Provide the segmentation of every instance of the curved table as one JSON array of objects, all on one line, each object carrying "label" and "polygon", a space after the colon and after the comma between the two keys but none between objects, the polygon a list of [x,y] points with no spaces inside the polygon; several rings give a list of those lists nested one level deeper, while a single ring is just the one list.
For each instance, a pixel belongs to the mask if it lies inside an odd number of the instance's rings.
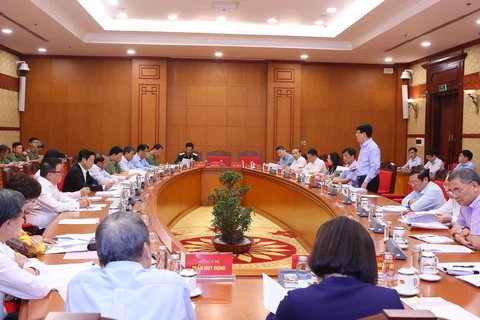
[{"label": "curved table", "polygon": [[[256,212],[262,214],[294,234],[296,238],[307,250],[311,249],[318,227],[324,222],[336,216],[345,215],[350,216],[368,229],[368,222],[366,218],[357,217],[353,206],[342,205],[333,197],[318,189],[312,189],[285,178],[249,169],[233,169],[243,174],[243,184],[251,186],[251,190],[244,198],[244,205],[252,206]],[[145,201],[148,205],[147,210],[151,221],[149,228],[157,233],[169,250],[180,251],[183,258],[187,251],[170,231],[171,227],[191,211],[208,203],[207,196],[215,187],[219,188],[218,176],[227,169],[213,168],[197,168],[151,183],[144,191]],[[196,311],[198,319],[264,319],[268,313],[263,304],[263,294],[261,277],[244,276],[244,273],[237,273],[237,280],[233,282],[201,282],[197,285],[203,290],[203,295],[192,300],[197,304]],[[427,297],[439,296],[458,305],[480,317],[480,298],[475,287],[445,274],[441,274],[442,280],[438,282],[420,282],[420,296]],[[106,217],[109,212],[105,210],[96,212],[67,212],[59,215],[44,233],[47,238],[66,233],[86,233],[95,231],[96,225],[59,225],[58,221],[64,218]],[[50,311],[62,311],[64,303],[58,292],[53,291],[45,299],[22,302],[20,319],[35,319],[43,317]],[[440,254],[439,258],[441,262],[466,261],[480,261],[479,253],[472,254]],[[63,260],[63,254],[54,254],[41,257],[47,264],[83,262],[72,260]],[[383,235],[371,233],[377,252],[385,252]],[[381,197],[369,199],[378,205],[398,204],[386,198]],[[409,237],[409,249],[405,251],[408,256],[413,245],[421,242]],[[395,213],[386,216],[396,226],[400,226]],[[396,269],[409,265],[409,260],[396,262]],[[428,231],[435,234],[446,235],[449,231]],[[406,230],[407,236],[415,231]]]}]

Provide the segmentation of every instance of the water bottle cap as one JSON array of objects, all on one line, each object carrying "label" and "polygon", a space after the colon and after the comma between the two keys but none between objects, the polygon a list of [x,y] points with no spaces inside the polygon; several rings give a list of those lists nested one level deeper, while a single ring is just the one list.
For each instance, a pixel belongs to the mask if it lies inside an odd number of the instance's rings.
[{"label": "water bottle cap", "polygon": [[307,261],[307,257],[305,256],[299,256],[299,257],[298,261],[305,262]]},{"label": "water bottle cap", "polygon": [[159,246],[159,251],[166,251],[167,249],[167,247],[165,246]]},{"label": "water bottle cap", "polygon": [[179,259],[179,255],[177,254],[172,254],[171,257],[172,260],[178,260]]}]

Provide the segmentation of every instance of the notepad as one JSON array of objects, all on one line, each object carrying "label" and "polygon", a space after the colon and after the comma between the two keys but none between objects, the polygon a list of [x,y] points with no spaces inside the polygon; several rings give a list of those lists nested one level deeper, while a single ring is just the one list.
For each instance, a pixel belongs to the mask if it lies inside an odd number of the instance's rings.
[{"label": "notepad", "polygon": [[403,302],[415,310],[430,310],[436,316],[440,318],[451,319],[474,320],[480,320],[479,318],[457,305],[443,299],[439,297],[435,297],[423,298],[413,297],[415,298],[402,298],[402,303]]},{"label": "notepad", "polygon": [[469,275],[457,276],[456,278],[460,279],[461,280],[465,281],[477,287],[480,287],[480,275],[478,274],[474,274],[476,275]]},{"label": "notepad", "polygon": [[78,273],[91,268],[97,267],[92,260],[90,262],[70,264],[45,265],[46,276],[48,280],[47,282],[51,289],[57,289],[66,288],[70,280]]},{"label": "notepad", "polygon": [[426,242],[435,244],[448,243],[454,243],[454,240],[450,238],[445,236],[441,236],[430,234],[416,234],[414,235],[409,235],[410,237],[418,239]]},{"label": "notepad", "polygon": [[63,259],[66,260],[91,260],[98,259],[97,251],[84,251],[80,252],[69,252],[64,255]]},{"label": "notepad", "polygon": [[477,274],[480,273],[480,262],[454,262],[452,263],[438,263],[437,268],[437,269],[446,273],[450,275],[469,275],[477,273]]},{"label": "notepad", "polygon": [[421,246],[422,250],[428,250],[437,253],[472,253],[474,252],[470,249],[464,246],[460,245],[446,245],[432,244],[428,244],[423,243]]},{"label": "notepad", "polygon": [[448,230],[448,227],[441,223],[437,221],[433,222],[409,222],[404,218],[400,218],[399,221],[409,228],[412,229],[423,229],[444,230]]},{"label": "notepad", "polygon": [[435,217],[435,215],[434,213],[424,212],[416,212],[415,214],[411,214],[406,216],[407,223],[408,222],[416,222],[423,223],[438,222]]}]

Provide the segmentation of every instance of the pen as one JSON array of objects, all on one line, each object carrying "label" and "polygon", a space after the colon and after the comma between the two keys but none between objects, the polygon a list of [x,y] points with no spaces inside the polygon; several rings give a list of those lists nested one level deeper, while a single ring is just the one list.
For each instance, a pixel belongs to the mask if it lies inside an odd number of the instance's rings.
[{"label": "pen", "polygon": [[462,268],[473,268],[476,266],[472,265],[453,265],[454,269],[455,267]]}]

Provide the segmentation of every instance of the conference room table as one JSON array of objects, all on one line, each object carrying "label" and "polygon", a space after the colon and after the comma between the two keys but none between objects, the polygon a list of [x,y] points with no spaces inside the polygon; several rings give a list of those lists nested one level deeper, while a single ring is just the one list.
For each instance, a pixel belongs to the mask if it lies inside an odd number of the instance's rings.
[{"label": "conference room table", "polygon": [[[219,175],[226,170],[234,170],[242,174],[243,180],[239,184],[248,185],[252,188],[244,197],[243,204],[253,207],[255,212],[273,221],[286,231],[290,232],[307,251],[311,250],[319,225],[337,216],[348,216],[356,220],[368,229],[368,218],[357,216],[354,205],[341,204],[336,196],[330,196],[323,190],[298,183],[291,179],[256,170],[237,168],[194,168],[194,169],[161,178],[145,187],[143,194],[143,203],[147,204],[146,211],[149,217],[149,229],[156,232],[170,252],[175,251],[179,252],[183,261],[187,251],[170,230],[178,221],[202,205],[210,205],[207,196],[221,186],[218,180]],[[271,269],[234,270],[236,281],[199,281],[198,286],[202,291],[202,295],[192,299],[196,306],[196,315],[199,320],[224,319],[236,319],[240,320],[265,319],[268,313],[263,304],[262,272],[275,276],[279,270]],[[440,272],[441,280],[437,282],[420,281],[418,297],[441,297],[462,307],[473,314],[480,316],[480,296],[476,287],[446,274]],[[86,218],[99,217],[102,221],[109,213],[105,207],[102,211],[61,213],[45,231],[44,236],[50,238],[60,234],[95,232],[96,225],[71,225],[57,224],[61,220],[67,218]],[[21,302],[20,319],[37,319],[45,317],[50,311],[63,311],[64,302],[58,291],[52,291],[44,299]],[[479,252],[469,254],[436,254],[441,262],[480,261]],[[422,242],[408,236],[415,233],[430,233],[440,235],[448,235],[448,230],[427,230],[417,231],[405,230],[409,248],[403,251],[409,258],[412,246]],[[64,254],[47,254],[38,258],[48,264],[85,262],[87,260],[63,260]],[[377,253],[385,252],[385,245],[382,234],[376,234],[370,231]],[[368,198],[378,206],[399,204],[383,197]],[[397,220],[397,213],[387,213],[386,217],[394,227],[403,225]],[[395,269],[410,266],[410,259],[396,261]],[[133,209],[140,210],[142,206],[137,203]]]}]

